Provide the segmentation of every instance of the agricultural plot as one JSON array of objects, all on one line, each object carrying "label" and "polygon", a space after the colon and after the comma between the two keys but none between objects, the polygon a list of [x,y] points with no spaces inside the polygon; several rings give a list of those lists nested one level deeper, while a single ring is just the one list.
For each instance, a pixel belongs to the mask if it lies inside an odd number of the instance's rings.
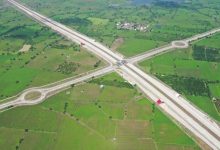
[{"label": "agricultural plot", "polygon": [[111,150],[140,150],[149,149],[153,150],[159,149],[163,150],[178,149],[188,149],[192,150],[199,149],[194,142],[186,135],[168,118],[153,104],[142,96],[137,90],[127,83],[116,74],[112,73],[103,77],[72,88],[50,98],[46,101],[39,105],[35,106],[17,108],[1,113],[0,118],[0,147],[4,147],[5,150],[16,149],[26,150],[33,149],[45,150],[48,149],[67,149],[100,150],[104,149]]},{"label": "agricultural plot", "polygon": [[102,61],[86,51],[79,46],[67,40],[66,40],[47,28],[40,25],[12,8],[8,6],[2,1],[1,2],[2,6],[0,16],[0,83],[0,99],[3,99],[12,96],[25,89],[30,87],[43,85],[80,74],[92,70],[96,69],[105,65]]},{"label": "agricultural plot", "polygon": [[[109,1],[105,0],[87,1],[89,0],[73,0],[71,1],[67,0],[59,1],[49,0],[45,1],[33,0],[21,0],[26,4],[32,8],[52,18],[97,40],[110,47],[111,47],[115,40],[119,38],[125,39],[124,41],[117,49],[118,51],[126,56],[131,56],[168,43],[174,40],[182,39],[214,28],[219,26],[220,20],[219,14],[220,10],[219,6],[220,2],[217,0],[213,0],[206,2],[202,0],[185,1],[181,0],[181,1],[164,2],[163,0],[155,2],[150,0],[146,1],[132,0],[131,1],[123,0],[118,1],[112,0]],[[146,26],[148,31],[142,32],[133,30],[117,29],[117,22],[122,22],[133,23]],[[144,5],[147,1],[149,5]]]},{"label": "agricultural plot", "polygon": [[140,65],[145,71],[153,74],[176,90],[185,96],[195,104],[211,116],[217,120],[220,120],[220,112],[219,114],[220,106],[219,104],[220,100],[219,94],[220,84],[220,65],[219,61],[220,51],[220,46],[218,40],[220,37],[220,33],[213,36],[197,42],[194,42],[190,48],[183,50],[179,50],[155,57],[155,58],[141,62]]},{"label": "agricultural plot", "polygon": [[[0,148],[11,149],[73,149],[118,149],[122,150],[147,149],[199,149],[193,140],[185,134],[151,102],[129,84],[115,74],[111,74],[72,88],[48,99],[42,104],[35,106],[16,108],[0,114],[0,133]],[[220,19],[218,15],[220,10],[216,5],[217,1],[209,2],[192,1],[191,3],[164,3],[158,2],[148,6],[134,6],[124,0],[118,1],[108,1],[103,0],[93,1],[81,0],[65,1],[30,1],[22,0],[28,5],[38,11],[105,44],[109,47],[114,47],[114,42],[121,38],[118,45],[116,42],[116,50],[127,56],[132,56],[167,43],[173,40],[185,38],[200,32],[203,32],[218,26]],[[79,74],[103,66],[103,62],[79,47],[25,17],[1,2],[5,6],[0,8],[1,29],[0,50],[0,61],[1,65],[0,72],[0,99],[11,96],[28,87],[39,86]],[[194,43],[190,49],[176,52],[171,55],[167,54],[163,57],[157,57],[157,63],[151,60],[142,63],[143,68],[149,71],[185,95],[201,108],[216,119],[220,121],[218,111],[220,105],[219,98],[219,77],[207,71],[219,73],[219,46],[207,47],[201,44]],[[116,24],[121,21],[142,24],[149,27],[146,32],[131,30],[117,29]],[[39,96],[35,93],[31,93],[27,99]],[[207,5],[206,10],[203,10],[203,5]],[[161,59],[165,62],[160,66]],[[207,50],[214,54],[210,55]],[[198,2],[202,5],[194,4]],[[203,102],[198,103],[198,99]]]}]

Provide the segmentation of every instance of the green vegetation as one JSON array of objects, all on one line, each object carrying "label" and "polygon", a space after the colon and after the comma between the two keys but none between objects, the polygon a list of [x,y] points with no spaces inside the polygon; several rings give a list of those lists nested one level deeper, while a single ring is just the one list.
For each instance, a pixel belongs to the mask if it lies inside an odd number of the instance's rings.
[{"label": "green vegetation", "polygon": [[[144,1],[145,3],[149,2],[147,1],[134,0],[135,2],[124,0],[117,1],[115,0],[72,0],[73,1],[65,0],[60,1],[48,0],[45,1],[41,0],[22,0],[24,3],[38,11],[83,33],[105,44],[110,47],[116,39],[123,38],[125,42],[120,45],[117,50],[127,56],[135,55],[174,40],[182,39],[214,28],[219,27],[220,19],[219,12],[220,14],[220,2],[217,0],[204,1],[204,0],[179,1],[165,2],[163,0],[157,1],[149,1],[154,2],[149,5],[142,5]],[[119,22],[132,22],[146,26],[148,26],[147,32],[143,32],[128,30],[118,30],[116,24]]]},{"label": "green vegetation", "polygon": [[[96,58],[92,55],[78,46],[67,40],[66,40],[47,28],[42,26],[16,10],[8,6],[2,1],[0,1],[1,5],[0,14],[0,61],[0,100],[14,95],[29,87],[45,85],[46,84],[77,75],[99,67],[103,67],[104,63]],[[22,52],[18,51],[26,44],[31,46],[30,51]]]},{"label": "green vegetation", "polygon": [[64,74],[71,74],[71,73],[76,71],[79,67],[79,64],[78,63],[70,62],[63,62],[65,63],[60,64],[56,71],[58,72],[62,72]]},{"label": "green vegetation", "polygon": [[199,46],[195,45],[193,47],[193,58],[196,60],[202,60],[216,62],[220,62],[220,49],[216,48],[207,47],[203,46]]},{"label": "green vegetation", "polygon": [[212,62],[220,62],[220,45],[219,41],[220,37],[220,35],[219,33],[214,36],[209,37],[208,40],[201,40],[197,42],[194,43],[192,49],[193,49],[193,53],[192,55],[195,60],[207,61]]},{"label": "green vegetation", "polygon": [[[37,149],[41,150],[48,149],[87,149],[91,150],[114,149],[141,149],[145,148],[152,149],[199,149],[194,142],[186,135],[152,103],[145,99],[142,94],[114,73],[79,86],[74,86],[70,89],[50,98],[43,103],[36,106],[15,108],[0,114],[0,148],[22,150]],[[67,0],[60,1],[48,0],[22,0],[25,4],[46,15],[83,33],[94,38],[110,47],[116,39],[121,39],[116,49],[128,57],[162,45],[174,40],[182,39],[219,26],[220,20],[220,2],[216,0],[207,1],[201,0],[195,0],[184,2],[164,2],[160,1],[154,2],[150,5],[134,5],[125,0],[118,1],[114,0],[75,0],[71,1]],[[2,0],[0,10],[0,36],[0,100],[11,96],[29,87],[38,86],[69,77],[103,66],[103,62],[74,44],[56,34],[47,28],[39,25],[14,9],[8,7]],[[220,34],[216,36],[194,43],[192,47],[186,50],[181,50],[151,59],[141,63],[142,68],[154,74],[188,98],[199,107],[216,119],[220,121],[220,96],[219,89],[220,85],[219,42]],[[121,21],[142,24],[149,27],[147,32],[120,30],[116,29],[116,24]],[[30,51],[24,52],[19,51],[25,45],[31,45]],[[31,99],[37,95],[30,94]]]},{"label": "green vegetation", "polygon": [[141,62],[140,65],[144,70],[153,74],[169,85],[176,90],[185,96],[191,101],[207,113],[217,120],[220,120],[220,96],[219,92],[220,86],[220,70],[219,55],[215,52],[218,52],[220,48],[219,42],[215,39],[220,39],[220,33],[213,36],[193,43],[191,48],[183,50],[179,50],[172,52]]},{"label": "green vegetation", "polygon": [[97,18],[88,18],[92,23],[93,24],[96,26],[98,26],[107,25],[109,20],[105,19]]},{"label": "green vegetation", "polygon": [[107,78],[106,80],[106,76],[104,79],[104,77],[100,77],[102,78],[95,79],[91,81],[90,82],[90,83],[94,83],[99,85],[103,85],[114,86],[120,88],[133,88],[133,86],[127,82],[123,81],[124,80],[111,79]]},{"label": "green vegetation", "polygon": [[24,99],[25,97],[25,100],[35,100],[41,97],[41,93],[36,91],[32,92],[31,92],[26,95],[25,95]]},{"label": "green vegetation", "polygon": [[127,56],[132,56],[136,54],[146,52],[144,51],[148,50],[158,47],[162,45],[159,41],[159,43],[155,41],[150,40],[138,39],[125,39],[125,41],[123,45],[119,48],[119,51],[123,54]]},{"label": "green vegetation", "polygon": [[188,95],[192,95],[209,96],[209,90],[207,86],[206,82],[202,81],[204,80],[194,78],[192,77],[185,77],[174,75],[168,75],[160,76],[160,75],[157,77],[164,81],[168,84],[175,88],[178,92],[184,93]]},{"label": "green vegetation", "polygon": [[[146,147],[152,150],[161,149],[165,150],[176,149],[199,149],[193,141],[186,135],[168,118],[153,104],[142,96],[137,90],[128,86],[124,86],[125,81],[115,73],[113,73],[92,82],[76,86],[70,89],[50,98],[46,101],[36,106],[21,107],[0,113],[0,148],[7,150],[14,149],[27,150],[31,149],[48,150],[52,149],[56,150],[65,149],[102,150],[105,149],[109,150],[124,149],[142,149]],[[118,84],[107,84],[116,80]],[[105,86],[101,89],[101,84]]]}]

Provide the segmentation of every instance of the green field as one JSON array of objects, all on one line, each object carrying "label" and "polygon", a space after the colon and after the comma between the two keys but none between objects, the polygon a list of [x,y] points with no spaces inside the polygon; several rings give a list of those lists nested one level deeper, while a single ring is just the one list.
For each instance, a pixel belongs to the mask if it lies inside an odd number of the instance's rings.
[{"label": "green field", "polygon": [[[60,1],[56,0],[21,0],[26,4],[32,8],[56,20],[81,32],[89,36],[94,38],[110,47],[115,40],[122,37],[125,41],[119,46],[117,50],[126,56],[132,56],[148,50],[170,42],[174,40],[181,39],[218,27],[220,22],[220,2],[217,0],[203,1],[205,0],[178,1],[170,2],[164,2],[164,0],[157,1],[150,5],[145,6],[143,5],[138,5],[128,3],[132,1],[122,0],[118,1],[114,0],[64,0]],[[118,30],[116,26],[117,22],[132,22],[149,26],[147,32],[142,32],[131,30]]]},{"label": "green field", "polygon": [[[182,149],[193,150],[200,149],[196,142],[159,110],[156,105],[145,98],[143,94],[121,78],[115,72],[105,76],[71,88],[48,99],[44,102],[35,106],[19,107],[0,113],[0,149],[9,150],[67,150],[71,149],[82,150],[176,150]],[[220,2],[216,0],[205,1],[200,0],[165,2],[163,0],[155,1],[149,5],[136,5],[127,0],[20,0],[29,7],[93,38],[109,47],[113,47],[114,42],[117,51],[128,57],[139,54],[172,41],[185,38],[218,27],[220,22]],[[4,0],[0,0],[0,101],[16,94],[27,88],[44,85],[102,67],[105,63],[77,45],[27,17],[7,4]],[[190,48],[169,53],[141,62],[140,66],[147,72],[151,73],[172,87],[215,119],[220,121],[220,47],[219,43],[220,33],[209,38],[192,43]],[[146,32],[133,31],[118,29],[115,25],[119,22],[130,22],[144,25],[149,27]],[[27,95],[32,99],[35,95]]]},{"label": "green field", "polygon": [[[0,100],[14,95],[29,87],[45,85],[46,84],[70,77],[92,70],[97,69],[105,64],[102,62],[93,55],[71,42],[56,34],[48,28],[42,26],[21,13],[20,13],[12,8],[5,5],[5,6],[0,9],[1,14],[0,15],[0,81]],[[24,45],[31,45],[31,47],[28,51],[24,52],[20,52],[20,51]],[[0,0],[0,3],[4,6],[4,2]]]},{"label": "green field", "polygon": [[[41,104],[36,106],[24,107],[17,108],[4,112],[0,114],[0,148],[4,148],[4,150],[17,149],[23,150],[36,149],[42,150],[51,149],[58,150],[62,149],[99,150],[130,150],[159,149],[164,150],[177,149],[199,149],[194,142],[186,135],[152,103],[146,99],[135,89],[118,76],[115,72],[103,77],[75,87],[50,98]],[[105,85],[101,89],[100,85]],[[116,84],[108,84],[114,82]]]},{"label": "green field", "polygon": [[131,39],[125,39],[124,43],[119,49],[119,51],[123,54],[127,56],[132,56],[136,54],[146,52],[146,51],[160,46],[163,44],[160,42],[158,42],[150,40],[138,39],[133,38]]},{"label": "green field", "polygon": [[220,47],[218,39],[220,38],[220,33],[213,36],[197,42],[194,42],[190,48],[183,50],[179,50],[158,56],[154,58],[141,62],[140,65],[145,71],[153,74],[166,83],[185,96],[191,101],[207,113],[214,118],[219,121],[220,119],[220,92],[219,94],[220,86],[220,59],[219,61],[220,53]]}]

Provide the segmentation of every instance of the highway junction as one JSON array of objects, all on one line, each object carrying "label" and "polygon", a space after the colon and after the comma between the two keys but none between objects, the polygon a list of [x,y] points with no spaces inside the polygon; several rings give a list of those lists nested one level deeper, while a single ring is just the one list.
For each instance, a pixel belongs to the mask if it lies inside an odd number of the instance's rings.
[{"label": "highway junction", "polygon": [[[0,104],[0,110],[3,111],[19,106],[30,105],[35,105],[41,103],[49,97],[69,88],[74,85],[87,81],[114,71],[116,72],[126,80],[133,85],[135,85],[150,99],[154,102],[158,103],[158,107],[184,128],[208,145],[211,149],[220,150],[220,128],[217,122],[201,110],[199,109],[178,93],[168,86],[156,78],[144,72],[134,64],[140,61],[175,49],[187,48],[192,41],[198,40],[216,33],[216,32],[220,32],[220,29],[216,29],[200,34],[194,36],[190,38],[179,41],[174,41],[169,44],[159,48],[154,49],[142,54],[127,59],[123,56],[112,51],[100,43],[89,37],[69,28],[64,25],[38,13],[13,0],[8,0],[8,2],[16,8],[35,20],[48,27],[72,41],[80,45],[89,51],[108,62],[109,66],[85,75],[70,80],[46,86],[27,89],[11,99]],[[33,92],[40,93],[36,99],[28,100],[24,97]]]}]

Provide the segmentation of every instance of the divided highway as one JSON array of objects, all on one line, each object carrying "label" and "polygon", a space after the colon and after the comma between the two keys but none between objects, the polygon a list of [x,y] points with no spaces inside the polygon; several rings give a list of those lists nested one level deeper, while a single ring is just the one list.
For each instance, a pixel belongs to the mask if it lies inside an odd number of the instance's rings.
[{"label": "divided highway", "polygon": [[[145,73],[134,65],[128,61],[124,60],[123,56],[117,54],[112,51],[101,44],[90,38],[69,28],[38,13],[33,11],[26,7],[13,0],[8,0],[9,2],[28,15],[41,23],[49,27],[60,34],[77,43],[81,45],[98,56],[108,61],[111,65],[107,68],[101,70],[93,74],[90,74],[74,80],[51,87],[47,89],[42,88],[38,88],[34,89],[41,93],[41,97],[35,101],[26,103],[28,102],[24,98],[27,92],[25,92],[13,102],[18,106],[21,105],[31,105],[40,103],[52,94],[56,93],[63,89],[67,88],[72,84],[78,83],[93,77],[94,76],[99,76],[103,74],[114,70],[119,73],[122,77],[133,84],[135,84],[152,100],[156,103],[158,100],[162,100],[164,103],[160,104],[159,107],[168,114],[179,123],[190,131],[213,149],[220,150],[220,129],[215,121],[200,110],[189,103],[186,99],[182,97],[176,92],[172,89],[160,81],[149,75]],[[187,41],[177,41],[173,43],[166,48],[159,50],[161,52],[165,51],[169,48],[178,47],[176,48],[184,47],[188,46],[189,41],[195,40],[204,36],[204,35],[208,35],[211,33],[207,33],[202,35],[196,36],[192,38]],[[10,101],[7,106],[8,108],[14,104]],[[0,109],[5,107],[3,103],[0,107]],[[137,59],[130,62],[135,62],[141,59]]]}]

